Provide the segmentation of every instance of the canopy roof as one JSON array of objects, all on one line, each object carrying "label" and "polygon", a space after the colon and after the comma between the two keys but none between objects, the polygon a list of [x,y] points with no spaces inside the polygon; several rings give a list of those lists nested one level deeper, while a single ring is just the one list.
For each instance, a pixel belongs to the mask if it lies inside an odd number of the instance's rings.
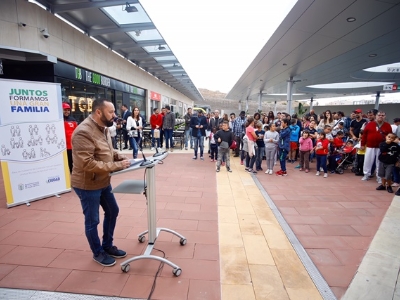
[{"label": "canopy roof", "polygon": [[299,0],[228,94],[226,98],[239,100],[252,99],[257,99],[261,92],[265,98],[272,94],[282,94],[281,99],[286,98],[287,82],[292,76],[295,83],[295,92],[304,94],[296,97],[304,99],[311,96],[324,97],[324,93],[339,93],[340,95],[352,93],[357,94],[375,92],[383,87],[376,87],[339,89],[318,89],[307,87],[311,85],[345,82],[368,81],[383,81],[391,83],[400,83],[400,73],[392,73],[382,72],[374,73],[363,71],[368,68],[400,62],[400,0]]},{"label": "canopy roof", "polygon": [[154,24],[138,0],[91,0],[35,0],[39,3],[48,8],[51,12],[60,16],[90,36],[94,38],[151,74],[196,102],[204,99],[202,96]]}]

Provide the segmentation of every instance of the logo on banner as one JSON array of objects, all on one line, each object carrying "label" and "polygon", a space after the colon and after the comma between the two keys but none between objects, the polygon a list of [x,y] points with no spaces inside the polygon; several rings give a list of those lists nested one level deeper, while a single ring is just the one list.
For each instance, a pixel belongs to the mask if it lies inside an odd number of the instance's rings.
[{"label": "logo on banner", "polygon": [[48,183],[52,183],[57,182],[61,180],[59,176],[55,176],[51,177],[48,177],[47,182]]},{"label": "logo on banner", "polygon": [[27,189],[37,187],[39,186],[39,182],[33,182],[31,183],[23,184],[19,184],[18,186],[19,190]]},{"label": "logo on banner", "polygon": [[17,112],[49,112],[49,106],[50,106],[48,98],[48,90],[21,89],[11,88],[9,93],[10,107],[12,113]]},{"label": "logo on banner", "polygon": [[18,184],[18,190],[22,190],[20,191],[24,190],[24,184],[20,184],[22,183]]}]

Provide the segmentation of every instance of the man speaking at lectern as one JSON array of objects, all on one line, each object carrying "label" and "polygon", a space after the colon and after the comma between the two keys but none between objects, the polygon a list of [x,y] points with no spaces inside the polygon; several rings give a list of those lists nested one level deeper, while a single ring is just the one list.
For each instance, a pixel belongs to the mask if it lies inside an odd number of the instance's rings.
[{"label": "man speaking at lectern", "polygon": [[[85,219],[85,233],[91,249],[93,253],[93,259],[100,264],[104,266],[113,266],[116,262],[114,258],[121,258],[126,256],[126,252],[113,245],[113,235],[119,210],[118,205],[114,196],[110,182],[110,173],[116,171],[128,168],[131,162],[125,157],[120,155],[114,150],[109,132],[108,127],[113,125],[113,120],[115,116],[114,104],[106,100],[94,100],[92,107],[92,112],[77,128],[74,132],[72,138],[72,152],[74,164],[71,179],[72,185],[81,202]],[[101,244],[97,228],[99,222],[99,209],[100,205],[104,211],[103,234],[103,240]]]}]

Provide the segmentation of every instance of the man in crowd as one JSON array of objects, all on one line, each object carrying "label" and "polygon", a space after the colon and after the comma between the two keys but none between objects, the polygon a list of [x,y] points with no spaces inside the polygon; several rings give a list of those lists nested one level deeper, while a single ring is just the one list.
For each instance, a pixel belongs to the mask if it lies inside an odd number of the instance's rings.
[{"label": "man in crowd", "polygon": [[392,133],[392,129],[389,123],[384,121],[385,117],[385,112],[381,111],[377,113],[376,121],[370,121],[364,128],[361,140],[361,149],[366,149],[363,168],[364,174],[363,180],[369,180],[369,176],[371,176],[372,168],[375,161],[376,167],[377,180],[380,185],[381,183],[381,178],[378,176],[379,172],[378,168],[379,164],[378,157],[380,152],[379,149],[379,144],[385,141],[387,134]]},{"label": "man in crowd", "polygon": [[[117,151],[113,150],[111,138],[107,127],[112,126],[115,115],[114,105],[110,101],[97,99],[93,101],[92,112],[77,128],[72,137],[72,152],[74,163],[71,179],[72,185],[81,202],[82,207],[85,220],[85,233],[91,249],[93,253],[93,259],[101,265],[106,267],[114,265],[116,262],[114,258],[121,258],[126,256],[126,252],[113,245],[113,236],[119,209],[118,205],[114,196],[110,182],[110,173],[130,167],[130,161],[125,157],[119,155]],[[101,244],[97,228],[99,221],[99,210],[100,206],[104,209],[103,232],[103,239]]]},{"label": "man in crowd", "polygon": [[192,129],[190,126],[190,122],[192,115],[192,108],[189,107],[184,117],[185,125],[185,129],[184,133],[185,139],[185,150],[188,150],[188,145],[190,140],[190,149],[193,149]]},{"label": "man in crowd", "polygon": [[67,154],[68,162],[70,173],[72,172],[73,167],[72,146],[71,140],[73,132],[77,127],[78,125],[75,119],[70,115],[71,113],[71,108],[69,104],[64,102],[62,104],[64,120],[65,135],[66,141]]},{"label": "man in crowd", "polygon": [[355,114],[355,119],[352,120],[350,126],[350,132],[349,130],[350,136],[353,140],[353,141],[357,141],[359,139],[359,135],[362,127],[365,122],[366,124],[366,120],[362,118],[362,111],[361,109],[357,109],[352,112]]},{"label": "man in crowd", "polygon": [[[123,120],[122,123],[122,131],[123,135],[124,143],[125,144],[123,149],[125,150],[128,149],[128,139],[129,141],[128,133],[126,129],[126,125],[128,117],[131,116],[131,113],[128,108],[126,104],[122,104],[121,107],[121,116]],[[128,150],[132,150],[132,145],[130,145]]]},{"label": "man in crowd", "polygon": [[[160,147],[163,148],[164,142],[163,144],[164,140],[164,131],[162,126],[161,125],[160,134]],[[164,108],[161,109],[161,114],[160,114],[162,118],[163,120],[164,118],[164,117],[166,114],[166,109]]]},{"label": "man in crowd", "polygon": [[194,113],[191,119],[190,126],[192,129],[192,137],[194,141],[194,155],[193,160],[197,159],[198,152],[198,148],[200,148],[200,160],[204,160],[203,154],[204,150],[204,138],[206,135],[207,122],[206,118],[201,110],[200,110],[196,113]]},{"label": "man in crowd", "polygon": [[[158,108],[154,108],[153,111],[153,113],[150,118],[151,132],[152,141],[151,144],[151,149],[153,152],[154,148],[155,147],[160,148],[160,132],[163,122],[163,118],[161,114],[160,115],[159,110]],[[154,133],[154,132],[155,130],[158,131],[157,136],[159,137],[155,138]],[[157,141],[157,146],[155,146],[155,141]]]},{"label": "man in crowd", "polygon": [[[233,134],[234,134],[237,147],[235,149],[235,153],[234,157],[239,157],[239,150],[242,149],[243,145],[243,137],[245,133],[245,126],[244,126],[246,119],[245,115],[246,115],[245,111],[241,111],[238,118],[237,117],[233,123]],[[240,154],[241,165],[243,165],[244,156],[244,152],[242,150]]]},{"label": "man in crowd", "polygon": [[171,112],[169,104],[165,106],[166,113],[164,117],[163,118],[163,128],[165,139],[165,143],[166,151],[171,150],[169,151],[173,152],[173,146],[174,148],[173,141],[173,132],[175,125],[175,116],[173,112]]}]

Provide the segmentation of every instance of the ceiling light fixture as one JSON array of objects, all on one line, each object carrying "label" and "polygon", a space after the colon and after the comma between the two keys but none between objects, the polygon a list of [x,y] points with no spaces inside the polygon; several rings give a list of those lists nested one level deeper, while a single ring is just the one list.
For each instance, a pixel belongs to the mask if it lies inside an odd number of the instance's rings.
[{"label": "ceiling light fixture", "polygon": [[142,32],[141,30],[136,30],[134,31],[136,36],[140,36]]},{"label": "ceiling light fixture", "polygon": [[374,53],[373,54],[369,54],[369,57],[376,57],[378,55]]},{"label": "ceiling light fixture", "polygon": [[352,17],[350,17],[345,20],[348,22],[355,22],[356,20],[356,18]]},{"label": "ceiling light fixture", "polygon": [[138,12],[138,10],[135,6],[131,6],[127,1],[126,4],[126,5],[124,9],[122,9],[129,13],[136,12]]},{"label": "ceiling light fixture", "polygon": [[157,49],[160,50],[166,50],[166,47],[161,45],[159,45]]}]

